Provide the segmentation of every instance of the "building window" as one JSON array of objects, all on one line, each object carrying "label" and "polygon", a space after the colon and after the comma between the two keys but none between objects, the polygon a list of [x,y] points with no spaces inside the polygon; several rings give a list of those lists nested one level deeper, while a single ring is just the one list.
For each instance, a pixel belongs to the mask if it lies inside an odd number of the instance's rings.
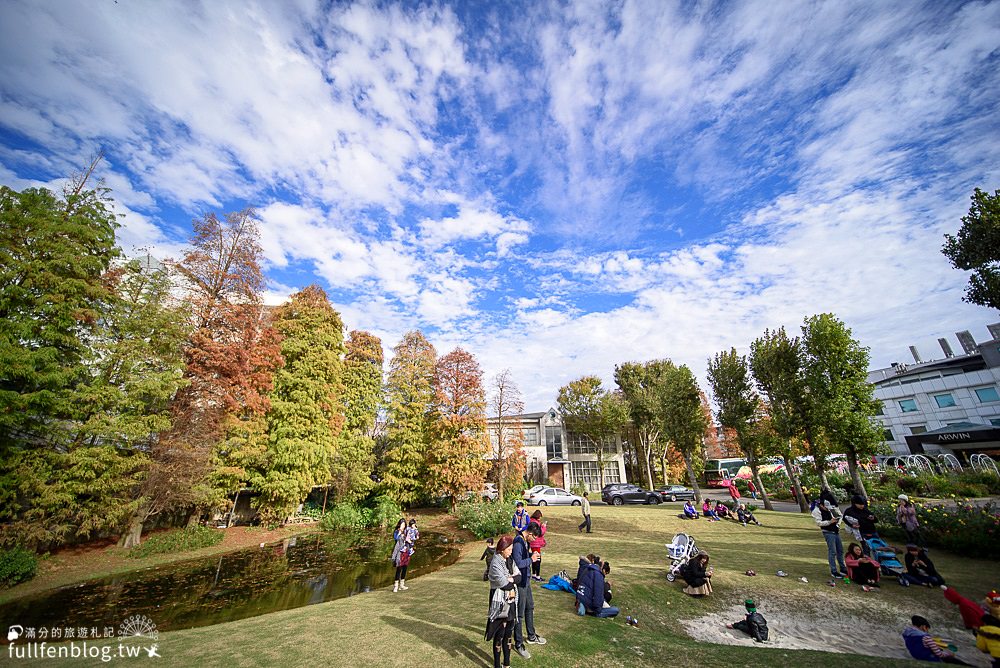
[{"label": "building window", "polygon": [[916,435],[926,433],[927,429],[925,425],[920,425],[911,427],[910,428],[911,435]]},{"label": "building window", "polygon": [[524,441],[523,443],[525,447],[537,446],[539,445],[538,434],[538,428],[534,426],[524,427],[523,430]]},{"label": "building window", "polygon": [[918,408],[915,399],[902,399],[898,401],[901,412],[905,413],[910,412],[914,412],[918,411]]},{"label": "building window", "polygon": [[978,388],[974,390],[978,398],[981,403],[988,403],[1000,401],[1000,396],[995,386],[987,386],[989,387]]},{"label": "building window", "polygon": [[934,395],[934,399],[936,403],[939,408],[945,408],[957,406],[953,396],[949,393],[944,394]]},{"label": "building window", "polygon": [[[598,464],[593,461],[579,461],[571,463],[570,477],[572,482],[570,486],[575,486],[581,482],[586,486],[589,491],[595,491],[601,488]],[[604,484],[621,483],[620,470],[617,463],[605,463],[604,468]]]},{"label": "building window", "polygon": [[880,401],[877,405],[875,415],[879,416],[883,416],[884,414],[883,406],[881,402]]},{"label": "building window", "polygon": [[990,423],[995,426],[1000,426],[1000,418],[992,418],[991,420],[990,418]]},{"label": "building window", "polygon": [[885,428],[883,431],[883,440],[887,442],[894,441],[894,437],[890,428]]},{"label": "building window", "polygon": [[[566,436],[566,440],[567,450],[570,455],[581,455],[596,454],[597,450],[589,438],[575,433],[569,432]],[[603,442],[603,450],[605,454],[617,454],[618,450],[616,440],[612,438]]]},{"label": "building window", "polygon": [[562,436],[562,430],[560,426],[546,426],[545,430],[546,450],[548,459],[565,459],[565,453],[563,449]]}]

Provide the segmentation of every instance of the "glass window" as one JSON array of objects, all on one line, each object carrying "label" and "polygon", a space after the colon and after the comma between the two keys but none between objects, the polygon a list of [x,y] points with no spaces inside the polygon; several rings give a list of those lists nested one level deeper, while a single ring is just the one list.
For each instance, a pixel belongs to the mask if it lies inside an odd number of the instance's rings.
[{"label": "glass window", "polygon": [[565,454],[562,442],[562,429],[558,426],[546,426],[545,431],[547,458],[552,459],[565,459]]},{"label": "glass window", "polygon": [[885,428],[883,432],[883,440],[886,441],[893,441],[894,439],[891,429]]},{"label": "glass window", "polygon": [[1000,426],[1000,418],[994,418],[990,419],[991,424],[995,426]]},{"label": "glass window", "polygon": [[539,444],[538,435],[538,427],[533,426],[523,428],[524,442],[525,447],[537,446]]},{"label": "glass window", "polygon": [[915,435],[922,434],[927,432],[927,428],[923,424],[918,426],[914,426],[910,428],[911,435]]},{"label": "glass window", "polygon": [[945,408],[957,406],[953,396],[949,393],[945,394],[934,395],[934,399],[936,403],[939,408]]},{"label": "glass window", "polygon": [[995,386],[991,386],[975,389],[975,391],[978,398],[981,403],[987,403],[1000,401],[1000,396]]},{"label": "glass window", "polygon": [[908,412],[915,412],[918,410],[917,405],[915,399],[902,399],[898,401],[898,403],[901,411],[905,413]]}]

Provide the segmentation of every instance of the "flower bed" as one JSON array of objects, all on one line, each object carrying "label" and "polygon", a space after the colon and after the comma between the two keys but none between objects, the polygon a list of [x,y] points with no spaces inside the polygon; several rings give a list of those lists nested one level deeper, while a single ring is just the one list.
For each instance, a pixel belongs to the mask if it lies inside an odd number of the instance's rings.
[{"label": "flower bed", "polygon": [[[928,545],[938,546],[967,557],[1000,559],[1000,507],[991,503],[980,506],[974,505],[965,500],[958,500],[954,506],[947,504],[924,505],[915,504],[923,535]],[[871,506],[877,517],[880,534],[904,540],[906,536],[896,522],[896,505],[877,503]]]}]

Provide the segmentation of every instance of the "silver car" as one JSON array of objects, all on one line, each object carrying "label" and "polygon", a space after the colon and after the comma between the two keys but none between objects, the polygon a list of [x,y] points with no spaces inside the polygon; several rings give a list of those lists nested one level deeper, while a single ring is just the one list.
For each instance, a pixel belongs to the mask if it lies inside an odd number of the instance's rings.
[{"label": "silver car", "polygon": [[532,495],[542,490],[549,488],[550,486],[543,484],[539,484],[525,490],[522,495],[524,500],[528,500]]},{"label": "silver car", "polygon": [[582,498],[569,492],[561,488],[546,487],[531,494],[527,501],[528,505],[536,505],[540,506],[551,505],[565,505],[580,506],[582,503]]}]

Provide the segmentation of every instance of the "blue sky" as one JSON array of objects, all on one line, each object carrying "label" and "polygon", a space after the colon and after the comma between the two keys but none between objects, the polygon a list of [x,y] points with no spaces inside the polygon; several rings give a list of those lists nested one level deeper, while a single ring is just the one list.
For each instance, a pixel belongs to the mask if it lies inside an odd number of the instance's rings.
[{"label": "blue sky", "polygon": [[906,359],[906,345],[916,343],[926,359],[941,356],[934,339],[968,328],[981,341],[1000,314],[960,302],[966,277],[940,255],[943,233],[956,231],[973,188],[1000,188],[1000,2],[666,2],[491,3],[137,2],[127,0],[78,3],[8,0],[0,5],[0,184],[56,186],[100,149],[106,153],[101,175],[119,203],[124,248],[148,247],[162,257],[179,255],[193,217],[253,205],[260,214],[271,303],[315,281],[327,289],[349,327],[373,330],[389,349],[407,329],[421,328],[442,353],[460,344],[478,356],[488,376],[509,367],[533,411],[553,405],[558,386],[585,373],[610,379],[617,362],[669,357],[704,375],[706,358],[733,345],[742,351],[766,328],[798,327],[806,314],[834,311],[871,350],[875,366]]}]

